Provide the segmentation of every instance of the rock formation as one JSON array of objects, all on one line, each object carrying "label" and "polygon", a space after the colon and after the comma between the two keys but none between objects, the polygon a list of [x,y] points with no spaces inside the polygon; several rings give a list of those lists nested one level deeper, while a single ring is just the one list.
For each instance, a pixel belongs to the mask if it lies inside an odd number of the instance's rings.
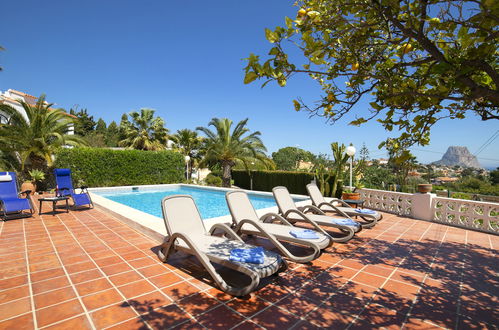
[{"label": "rock formation", "polygon": [[464,167],[482,168],[477,159],[477,158],[468,151],[467,147],[457,146],[450,146],[446,152],[443,156],[441,160],[432,163],[438,165],[454,166],[456,165]]}]

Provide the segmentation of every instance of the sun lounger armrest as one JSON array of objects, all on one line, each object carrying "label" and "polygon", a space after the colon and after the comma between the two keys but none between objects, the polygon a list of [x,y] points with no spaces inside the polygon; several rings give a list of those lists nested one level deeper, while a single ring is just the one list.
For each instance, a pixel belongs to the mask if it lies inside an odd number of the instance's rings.
[{"label": "sun lounger armrest", "polygon": [[243,242],[243,241],[228,225],[221,223],[217,223],[212,226],[209,232],[210,235],[214,235],[212,234],[216,231],[215,230],[219,229],[221,230],[233,239],[238,241]]},{"label": "sun lounger armrest", "polygon": [[84,193],[82,192],[88,193],[88,189],[87,191],[88,186],[82,186],[78,189],[81,189],[81,193]]},{"label": "sun lounger armrest", "polygon": [[352,208],[353,207],[348,204],[348,202],[347,204],[344,200],[335,198],[336,199],[334,199],[329,202],[332,206],[333,202],[341,203],[340,204],[340,206]]},{"label": "sun lounger armrest", "polygon": [[261,221],[265,223],[271,223],[275,221],[276,218],[280,223],[281,223],[285,225],[292,226],[292,224],[283,217],[280,215],[276,213],[271,212],[264,215],[260,218]]},{"label": "sun lounger armrest", "polygon": [[29,190],[24,190],[26,191],[19,192],[19,195],[25,194],[27,198],[31,193],[33,191]]},{"label": "sun lounger armrest", "polygon": [[298,208],[301,212],[306,213],[309,211],[310,211],[315,214],[325,215],[325,213],[317,207],[313,205],[309,205],[302,207],[298,207]]},{"label": "sun lounger armrest", "polygon": [[69,192],[71,190],[68,188],[56,188],[55,193],[56,196],[63,196],[62,193],[62,192],[67,191]]}]

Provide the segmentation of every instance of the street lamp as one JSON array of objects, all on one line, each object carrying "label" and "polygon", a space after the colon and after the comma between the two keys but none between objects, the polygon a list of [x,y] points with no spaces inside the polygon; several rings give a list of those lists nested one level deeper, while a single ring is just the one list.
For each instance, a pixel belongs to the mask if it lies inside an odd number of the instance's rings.
[{"label": "street lamp", "polygon": [[188,181],[189,179],[189,164],[190,158],[187,154],[184,159],[185,159],[186,165],[186,177]]},{"label": "street lamp", "polygon": [[352,168],[353,156],[355,155],[356,149],[353,145],[351,145],[346,148],[346,153],[350,158],[350,188],[352,188]]}]

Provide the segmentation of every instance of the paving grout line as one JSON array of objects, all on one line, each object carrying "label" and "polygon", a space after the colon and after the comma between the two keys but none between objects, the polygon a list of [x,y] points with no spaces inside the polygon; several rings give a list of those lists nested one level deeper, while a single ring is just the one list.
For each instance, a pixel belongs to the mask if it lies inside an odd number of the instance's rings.
[{"label": "paving grout line", "polygon": [[[230,310],[235,312],[240,315],[245,319],[233,326],[231,329],[235,328],[247,321],[254,323],[251,319],[269,309],[272,307],[275,307],[284,311],[292,315],[300,320],[304,320],[304,317],[300,317],[300,316],[277,305],[278,302],[282,301],[291,295],[295,293],[301,289],[306,285],[311,282],[319,276],[333,267],[338,265],[338,264],[345,259],[341,259],[335,263],[324,261],[323,262],[331,264],[328,268],[323,270],[317,275],[311,278],[304,281],[302,285],[296,289],[291,291],[282,298],[273,303],[255,294],[256,299],[260,299],[269,304],[270,305],[257,312],[248,317],[242,314],[236,310],[227,305],[227,303],[238,298],[231,299],[226,302],[222,302],[223,305]],[[306,266],[302,264],[298,264],[296,268],[291,270],[295,270]],[[208,293],[211,296],[216,299],[217,298]],[[348,269],[349,267],[344,266]],[[367,244],[367,242],[363,244]],[[331,296],[335,294],[333,293]],[[267,284],[270,285],[271,283]],[[345,283],[342,287],[346,284]]]},{"label": "paving grout line", "polygon": [[[194,318],[191,314],[186,311],[180,306],[178,306],[172,298],[163,292],[160,288],[150,281],[148,277],[145,276],[139,272],[140,276],[141,276],[151,285],[155,288],[161,293],[169,299],[171,300],[171,303],[173,303],[188,315]],[[153,328],[142,318],[141,314],[136,311],[136,309],[130,306],[134,311],[151,330]],[[109,248],[110,248],[108,244],[107,243],[92,232],[98,240],[102,242],[103,244]],[[125,299],[128,303],[128,300],[115,285],[111,282],[113,286]],[[119,255],[117,256],[122,259],[127,265],[132,267],[132,270],[134,267],[129,264],[126,260]],[[88,214],[95,220],[93,221],[98,221],[92,214]],[[105,224],[104,226],[107,228],[112,231],[112,229],[108,228]],[[121,238],[125,241],[127,241],[128,240]],[[82,225],[86,226],[86,223]],[[133,244],[129,244],[133,246],[135,245]]]},{"label": "paving grout line", "polygon": [[[405,326],[408,320],[415,305],[419,298],[419,294],[421,291],[421,287],[417,292],[415,297],[406,315],[402,324],[401,328],[405,328]],[[432,261],[429,266],[430,269],[438,255],[438,251],[445,240],[445,238],[448,232],[449,228],[449,226],[447,226],[445,232],[442,237],[440,241],[439,246],[437,249],[437,251],[434,256],[433,255]],[[429,272],[426,272],[422,283],[424,284],[429,276]],[[428,322],[424,319],[423,322],[428,323],[434,325],[433,323]],[[440,231],[441,227],[437,227],[438,232]]]},{"label": "paving grout line", "polygon": [[[94,326],[90,316],[86,307],[81,299],[78,294],[78,292],[63,263],[56,248],[56,246],[52,239],[52,238],[43,218],[41,217],[40,216],[41,222],[46,231],[48,235],[49,240],[56,251],[56,255],[59,261],[64,272],[65,273],[72,288],[76,294],[76,298],[79,302],[83,309],[85,315],[89,321],[91,325],[92,329],[96,329]],[[57,218],[59,218],[58,215]],[[61,221],[60,218],[59,221]]]},{"label": "paving grout line", "polygon": [[26,226],[25,219],[22,219],[23,232],[25,248],[25,254],[26,262],[25,260],[27,271],[27,276],[29,292],[31,308],[32,313],[33,323],[35,330],[37,327],[37,320],[35,311],[36,309],[34,302],[33,292],[30,274],[30,263],[28,258],[26,234]]},{"label": "paving grout line", "polygon": [[[385,279],[383,283],[378,287],[376,291],[366,302],[363,307],[360,311],[354,318],[353,321],[345,328],[347,329],[353,326],[359,318],[359,317],[362,313],[373,300],[377,295],[377,291],[378,291],[385,286],[388,281],[390,280],[393,275],[399,268],[401,264],[405,261],[406,257],[405,256]],[[392,244],[396,243],[400,238],[401,237],[410,230],[411,230],[415,223],[413,222],[410,227],[407,228],[404,232],[400,233],[398,237],[390,244]],[[386,308],[385,306],[382,307]]]},{"label": "paving grout line", "polygon": [[[126,298],[109,279],[106,274],[102,271],[97,263],[93,259],[84,249],[68,226],[66,225],[64,221],[57,216],[60,222],[65,228],[67,232],[71,235],[76,243],[84,252],[91,261],[95,265],[97,269],[103,276],[105,278],[109,281],[114,289],[124,298],[123,302],[127,302]],[[74,289],[78,299],[83,307],[87,317],[91,324],[92,328],[96,328],[90,315],[89,312],[83,302],[76,288],[72,288]],[[103,306],[91,311],[93,312],[114,305],[115,303]],[[77,221],[81,222],[81,220],[77,217],[71,213],[72,217]],[[142,319],[140,315],[135,309],[130,306],[131,309]],[[64,264],[61,262],[65,271],[66,271]],[[71,284],[72,282],[71,278],[70,280]]]},{"label": "paving grout line", "polygon": [[[306,321],[311,323],[315,325],[314,323],[306,319],[307,316],[313,312],[321,307],[328,300],[344,287],[350,280],[350,279],[354,277],[363,269],[368,265],[365,265],[360,269],[345,283],[333,293],[332,293],[325,299],[314,308],[310,311],[302,316],[297,315],[288,310],[276,305],[280,302],[284,300],[301,289],[307,284],[311,282],[319,276],[323,274],[335,266],[336,266],[345,259],[341,259],[333,265],[319,274],[308,280],[295,290],[293,290],[282,298],[274,303],[272,303],[262,298],[265,301],[271,304],[271,305],[259,312],[254,314],[252,317],[264,311],[273,306],[277,308],[285,311],[296,317],[302,321]],[[389,230],[395,225],[402,221],[400,220],[395,223],[396,224],[392,224],[386,229],[374,237],[377,238],[385,233]],[[354,248],[357,249],[366,245],[370,242],[368,241],[363,244]],[[305,267],[305,265],[301,265],[296,268]],[[351,267],[343,266],[342,267],[350,268]],[[298,321],[292,328],[298,324]],[[348,252],[346,255],[348,256]]]},{"label": "paving grout line", "polygon": [[[461,268],[459,282],[459,289],[457,305],[456,309],[456,313],[455,330],[458,330],[461,306],[462,298],[461,300],[463,289],[463,283],[464,271],[463,273],[464,267],[464,260],[465,256],[464,255],[461,261]],[[468,246],[468,230],[465,230],[465,241],[464,239],[465,250],[467,250]]]}]

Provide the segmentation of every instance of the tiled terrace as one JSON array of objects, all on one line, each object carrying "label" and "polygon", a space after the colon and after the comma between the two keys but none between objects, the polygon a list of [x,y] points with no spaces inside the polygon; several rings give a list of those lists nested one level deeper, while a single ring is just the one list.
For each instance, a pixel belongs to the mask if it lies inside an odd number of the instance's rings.
[{"label": "tiled terrace", "polygon": [[158,243],[132,229],[104,210],[98,209],[39,216],[0,223],[0,329],[62,328],[82,329],[187,328],[319,328],[350,329],[379,327],[394,328],[496,328],[499,320],[496,249],[499,244],[499,237],[491,235],[385,214],[385,218],[375,228],[363,231],[348,244],[336,244],[310,265],[291,264],[288,271],[263,283],[261,288],[250,296],[241,299],[228,296],[214,288],[209,280],[193,259],[179,255],[167,264],[160,263],[155,254]]}]

